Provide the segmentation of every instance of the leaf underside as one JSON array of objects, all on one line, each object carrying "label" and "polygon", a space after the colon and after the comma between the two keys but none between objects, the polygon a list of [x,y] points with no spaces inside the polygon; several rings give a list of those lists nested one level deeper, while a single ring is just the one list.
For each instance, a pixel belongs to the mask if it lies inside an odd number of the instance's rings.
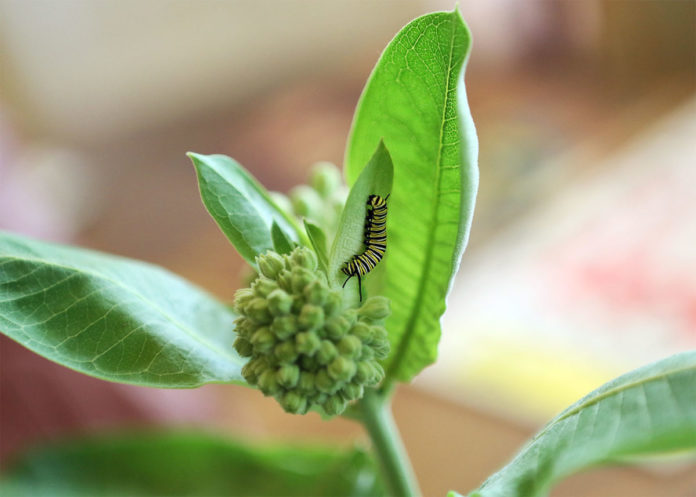
[{"label": "leaf underside", "polygon": [[82,249],[51,244],[0,232],[0,331],[43,357],[88,375],[111,381],[156,387],[185,388],[212,382],[243,382],[241,367],[245,362],[233,349],[235,315],[225,306],[198,288],[167,271],[152,265]]},{"label": "leaf underside", "polygon": [[466,99],[463,74],[470,47],[470,35],[458,12],[428,14],[410,23],[394,38],[382,55],[364,90],[357,108],[346,153],[346,171],[349,184],[354,182],[378,143],[382,140],[390,153],[394,164],[394,181],[387,219],[388,246],[385,260],[386,284],[382,293],[391,299],[393,314],[387,321],[393,352],[385,362],[387,380],[408,381],[424,367],[435,360],[440,334],[439,320],[445,309],[445,299],[468,237],[478,181],[476,135]]},{"label": "leaf underside", "polygon": [[469,497],[533,497],[546,496],[553,483],[575,472],[598,465],[638,457],[678,451],[696,451],[696,350],[673,356],[630,372],[600,387],[561,413],[527,444],[511,462],[483,483],[479,489],[471,493]]}]

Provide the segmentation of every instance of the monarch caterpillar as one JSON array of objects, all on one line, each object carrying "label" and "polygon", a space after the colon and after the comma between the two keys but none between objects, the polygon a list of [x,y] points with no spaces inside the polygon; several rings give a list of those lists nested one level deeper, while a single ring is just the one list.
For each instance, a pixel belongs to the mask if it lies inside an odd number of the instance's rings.
[{"label": "monarch caterpillar", "polygon": [[367,202],[369,209],[366,216],[364,238],[364,244],[366,248],[361,254],[355,255],[345,263],[342,272],[348,276],[343,285],[344,288],[350,278],[357,275],[359,286],[359,297],[362,302],[361,277],[366,275],[377,265],[384,255],[387,241],[386,232],[387,201],[389,194],[384,198],[378,195],[369,195]]}]

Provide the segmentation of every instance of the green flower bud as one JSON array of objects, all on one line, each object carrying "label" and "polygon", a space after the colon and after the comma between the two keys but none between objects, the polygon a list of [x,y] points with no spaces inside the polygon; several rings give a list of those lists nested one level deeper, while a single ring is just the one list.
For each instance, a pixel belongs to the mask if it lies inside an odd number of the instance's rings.
[{"label": "green flower bud", "polygon": [[248,339],[257,327],[252,321],[247,318],[242,316],[235,320],[235,330],[238,335]]},{"label": "green flower bud", "polygon": [[263,393],[268,396],[273,395],[280,392],[280,388],[277,382],[276,377],[276,372],[271,369],[268,369],[261,374],[258,379],[258,386]]},{"label": "green flower bud", "polygon": [[268,302],[268,309],[273,316],[284,316],[289,313],[292,305],[292,297],[280,288],[277,288],[269,293],[267,298]]},{"label": "green flower bud", "polygon": [[340,394],[333,394],[323,403],[322,407],[327,414],[332,416],[342,413],[346,406],[346,403],[343,399]]},{"label": "green flower bud", "polygon": [[312,332],[300,332],[295,337],[296,350],[301,353],[307,356],[313,356],[318,349],[320,345],[320,340],[316,333]]},{"label": "green flower bud", "polygon": [[315,374],[315,385],[318,391],[324,393],[328,394],[332,394],[336,392],[342,385],[342,384],[336,381],[331,377],[326,369],[323,368],[318,370]]},{"label": "green flower bud", "polygon": [[285,340],[296,333],[298,329],[297,318],[293,315],[288,315],[286,316],[276,317],[271,325],[271,329],[279,340]]},{"label": "green flower bud", "polygon": [[324,320],[323,308],[309,304],[303,306],[298,319],[298,324],[300,329],[313,330],[321,327]]},{"label": "green flower bud", "polygon": [[315,218],[317,214],[321,213],[323,208],[322,201],[317,192],[311,188],[303,185],[296,187],[290,192],[290,199],[295,213],[300,217],[304,217]]},{"label": "green flower bud", "polygon": [[292,292],[292,273],[288,270],[282,270],[279,274],[276,281],[281,289],[287,292]]},{"label": "green flower bud", "polygon": [[363,322],[359,322],[354,325],[350,331],[351,335],[357,338],[362,342],[368,345],[371,343],[373,335],[373,331],[370,326]]},{"label": "green flower bud", "polygon": [[367,384],[371,380],[374,375],[374,371],[371,365],[371,361],[364,361],[364,360],[357,363],[356,368],[356,373],[353,381],[363,384]]},{"label": "green flower bud", "polygon": [[373,341],[387,340],[388,342],[388,334],[387,330],[383,326],[377,325],[372,325],[371,329],[373,333]]},{"label": "green flower bud", "polygon": [[340,312],[343,304],[342,297],[341,293],[337,291],[331,291],[327,294],[326,301],[323,307],[324,307],[325,315],[328,316],[332,316]]},{"label": "green flower bud", "polygon": [[376,385],[384,378],[385,374],[384,370],[380,364],[376,362],[372,361],[371,365],[373,371],[373,375],[369,383],[371,385]]},{"label": "green flower bud", "polygon": [[276,374],[276,379],[278,384],[286,389],[290,389],[294,387],[298,382],[300,374],[299,368],[295,365],[285,364],[279,368]]},{"label": "green flower bud", "polygon": [[328,294],[328,290],[324,284],[320,280],[315,280],[307,285],[303,290],[303,294],[307,302],[316,306],[322,306],[326,300]]},{"label": "green flower bud", "polygon": [[329,395],[325,393],[316,393],[312,398],[312,403],[316,405],[322,405],[329,397]]},{"label": "green flower bud", "polygon": [[359,315],[373,321],[378,321],[384,319],[390,315],[390,310],[389,299],[382,296],[375,296],[367,299],[365,303],[358,309]]},{"label": "green flower bud", "polygon": [[360,355],[359,356],[360,360],[367,360],[374,359],[375,357],[375,353],[372,347],[370,346],[363,346],[361,349]]},{"label": "green flower bud", "polygon": [[305,371],[300,373],[299,381],[297,385],[298,389],[306,393],[313,392],[315,389],[315,374]]},{"label": "green flower bud", "polygon": [[292,290],[294,294],[300,295],[306,286],[310,283],[315,280],[315,276],[313,272],[303,267],[295,267],[292,271]]},{"label": "green flower bud", "polygon": [[362,384],[356,383],[347,383],[339,392],[340,394],[345,401],[348,402],[359,399],[363,396],[364,392],[364,388]]},{"label": "green flower bud", "polygon": [[234,307],[236,311],[241,313],[243,308],[254,298],[254,292],[249,288],[243,288],[235,291],[234,302]]},{"label": "green flower bud", "polygon": [[290,256],[292,261],[293,265],[305,268],[311,271],[316,271],[317,267],[317,260],[312,250],[304,247],[300,247],[293,251]]},{"label": "green flower bud", "polygon": [[233,346],[240,356],[245,357],[250,357],[253,351],[253,347],[250,341],[243,337],[238,336],[235,341]]},{"label": "green flower bud", "polygon": [[268,279],[263,277],[259,277],[252,283],[251,287],[256,295],[259,297],[266,297],[272,292],[278,288],[277,283],[273,280]]},{"label": "green flower bud", "polygon": [[352,328],[358,321],[358,312],[354,309],[349,309],[343,312],[343,316],[347,322],[349,326],[349,328]]},{"label": "green flower bud", "polygon": [[354,358],[359,356],[361,351],[362,346],[362,342],[355,336],[351,335],[347,335],[342,337],[338,343],[337,348],[341,355],[350,358]]},{"label": "green flower bud", "polygon": [[291,341],[285,341],[276,345],[274,350],[274,354],[277,359],[280,363],[294,363],[298,356],[299,355],[293,342]]},{"label": "green flower bud", "polygon": [[319,349],[316,354],[316,359],[318,363],[324,366],[330,363],[338,354],[337,348],[332,341],[328,340],[322,340]]},{"label": "green flower bud", "polygon": [[278,399],[283,409],[287,412],[295,414],[302,414],[306,413],[307,409],[307,399],[296,392],[292,391],[288,391],[279,399]]},{"label": "green flower bud", "polygon": [[338,381],[350,381],[356,372],[356,366],[355,362],[348,358],[341,356],[339,356],[331,362],[327,369],[329,376]]},{"label": "green flower bud", "polygon": [[307,371],[314,371],[317,369],[318,365],[315,355],[309,356],[304,354],[300,356],[300,365],[302,370]]},{"label": "green flower bud", "polygon": [[329,198],[335,191],[339,189],[342,183],[341,174],[337,167],[333,164],[329,162],[319,162],[312,167],[311,185],[324,199]]},{"label": "green flower bud", "polygon": [[256,353],[266,354],[272,350],[276,342],[276,338],[273,332],[267,327],[261,327],[255,332],[251,338],[251,343]]},{"label": "green flower bud", "polygon": [[279,272],[284,268],[285,264],[282,256],[274,252],[270,251],[257,257],[257,262],[260,272],[269,279],[275,280]]},{"label": "green flower bud", "polygon": [[376,358],[380,359],[384,359],[389,355],[390,349],[390,344],[387,338],[383,338],[385,339],[375,340],[371,346],[374,352]]},{"label": "green flower bud", "polygon": [[256,296],[249,304],[247,304],[244,310],[246,315],[255,322],[262,325],[266,324],[270,324],[272,317],[269,311],[267,300]]},{"label": "green flower bud", "polygon": [[243,366],[241,371],[242,375],[247,382],[251,385],[255,385],[258,379],[258,376],[255,371],[254,363],[254,359],[252,359]]},{"label": "green flower bud", "polygon": [[349,328],[349,324],[347,320],[342,316],[336,316],[327,320],[324,326],[324,329],[326,336],[334,340],[338,340],[342,337],[348,332]]}]

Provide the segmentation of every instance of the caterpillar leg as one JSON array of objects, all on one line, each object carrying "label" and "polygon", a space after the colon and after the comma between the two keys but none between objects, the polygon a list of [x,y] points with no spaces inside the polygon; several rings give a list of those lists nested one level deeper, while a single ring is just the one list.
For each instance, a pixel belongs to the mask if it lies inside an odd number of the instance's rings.
[{"label": "caterpillar leg", "polygon": [[348,280],[353,276],[355,275],[349,275],[345,281],[344,282],[342,286],[343,289],[347,283]]}]

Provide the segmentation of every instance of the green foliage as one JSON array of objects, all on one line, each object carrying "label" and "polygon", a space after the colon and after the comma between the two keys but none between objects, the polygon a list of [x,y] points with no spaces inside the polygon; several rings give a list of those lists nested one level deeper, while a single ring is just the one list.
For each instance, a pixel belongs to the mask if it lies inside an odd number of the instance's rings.
[{"label": "green foliage", "polygon": [[274,248],[272,226],[274,222],[289,240],[299,241],[298,230],[288,216],[274,203],[266,190],[243,168],[231,158],[221,155],[205,155],[189,153],[197,173],[202,200],[212,217],[240,254],[249,264],[254,265],[256,255]]},{"label": "green foliage", "polygon": [[305,219],[304,221],[304,225],[311,244],[316,254],[321,269],[328,274],[328,266],[327,243],[326,236],[322,229],[312,222]]},{"label": "green foliage", "polygon": [[511,462],[491,477],[476,491],[471,493],[469,497],[534,497],[547,495],[552,484],[570,474],[589,467],[635,457],[682,450],[696,450],[696,351],[679,354],[635,370],[603,385],[561,413],[533,438]]},{"label": "green foliage", "polygon": [[365,497],[383,494],[372,459],[361,450],[339,451],[335,449],[299,447],[251,447],[215,436],[190,433],[131,433],[93,439],[77,440],[31,451],[25,454],[11,466],[0,484],[0,493],[5,497],[192,497],[196,496],[261,497],[288,496]]},{"label": "green foliage", "polygon": [[468,238],[478,181],[476,137],[466,98],[463,75],[472,37],[459,15],[459,11],[429,14],[412,21],[392,41],[383,53],[364,90],[357,108],[346,153],[346,174],[350,183],[354,183],[378,143],[383,140],[391,155],[394,166],[394,180],[388,218],[388,256],[385,261],[386,285],[382,293],[393,301],[393,314],[387,323],[394,352],[386,362],[387,380],[408,381],[424,367],[435,360],[440,333],[439,320],[445,309],[445,300]]},{"label": "green foliage", "polygon": [[234,335],[234,313],[206,293],[171,273],[151,265],[85,250],[40,242],[0,232],[0,331],[42,356],[83,373],[110,381],[168,388],[189,388],[212,382],[242,382],[241,369],[244,362],[231,347]]}]

